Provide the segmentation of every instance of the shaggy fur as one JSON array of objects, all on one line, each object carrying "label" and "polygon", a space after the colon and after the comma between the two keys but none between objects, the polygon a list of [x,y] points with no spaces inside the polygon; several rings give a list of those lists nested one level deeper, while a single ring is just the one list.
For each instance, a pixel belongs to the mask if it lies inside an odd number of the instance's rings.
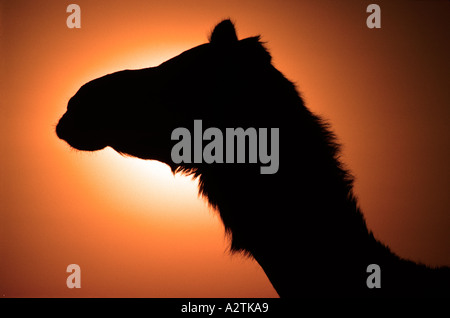
[{"label": "shaggy fur", "polygon": [[[376,240],[367,227],[352,190],[353,178],[339,160],[339,145],[328,124],[307,109],[294,85],[272,66],[270,55],[257,37],[238,40],[233,24],[228,19],[216,26],[210,37],[210,42],[191,49],[157,67],[131,71],[127,70],[108,75],[85,84],[69,102],[67,111],[61,119],[56,129],[57,135],[76,149],[92,151],[109,146],[122,154],[165,162],[175,171],[199,177],[199,191],[219,213],[231,241],[231,251],[250,254],[262,267],[281,297],[309,296],[449,296],[449,268],[433,269],[399,258],[384,245]],[[280,128],[280,165],[277,174],[260,175],[259,164],[173,164],[169,153],[175,142],[170,137],[174,128],[186,127],[192,132],[194,119],[202,119],[203,127],[234,128]],[[381,267],[381,289],[370,289],[366,286],[367,266],[374,263]]]}]

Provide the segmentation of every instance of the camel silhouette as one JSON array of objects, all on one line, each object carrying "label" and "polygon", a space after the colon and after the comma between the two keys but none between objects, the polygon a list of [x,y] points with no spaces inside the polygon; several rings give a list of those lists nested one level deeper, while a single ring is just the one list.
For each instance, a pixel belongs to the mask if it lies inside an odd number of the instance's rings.
[{"label": "camel silhouette", "polygon": [[[353,177],[339,160],[340,148],[335,136],[326,122],[307,109],[295,86],[271,64],[271,56],[257,36],[238,40],[233,22],[225,19],[214,28],[207,43],[190,49],[158,66],[137,70],[123,70],[94,80],[82,86],[70,100],[67,109],[56,127],[57,136],[78,150],[93,151],[109,146],[124,155],[161,161],[169,165],[174,173],[182,173],[199,178],[199,191],[218,212],[229,236],[231,251],[243,253],[254,258],[260,265],[281,297],[390,297],[449,296],[450,272],[448,267],[432,268],[400,258],[381,242],[377,241],[368,229],[353,192]],[[185,127],[192,132],[195,120],[202,120],[203,128],[214,127],[224,132],[229,127],[279,128],[279,168],[276,173],[260,174],[260,163],[210,163],[190,161],[175,164],[171,155],[172,149],[178,141],[171,138],[172,131],[179,127]],[[371,264],[379,265],[377,275],[372,277]]]}]

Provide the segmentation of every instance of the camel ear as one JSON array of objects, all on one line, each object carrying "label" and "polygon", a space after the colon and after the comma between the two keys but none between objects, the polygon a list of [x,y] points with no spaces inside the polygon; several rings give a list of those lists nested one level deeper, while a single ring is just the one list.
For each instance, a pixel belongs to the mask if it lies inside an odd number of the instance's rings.
[{"label": "camel ear", "polygon": [[234,43],[238,41],[235,28],[233,23],[228,19],[221,22],[216,26],[211,34],[210,39],[210,43],[223,45],[224,44],[229,44]]}]

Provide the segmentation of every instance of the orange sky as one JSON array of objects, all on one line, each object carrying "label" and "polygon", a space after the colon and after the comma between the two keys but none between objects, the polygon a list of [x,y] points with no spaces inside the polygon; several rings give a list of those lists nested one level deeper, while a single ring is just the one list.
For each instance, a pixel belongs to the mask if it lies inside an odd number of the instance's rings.
[{"label": "orange sky", "polygon": [[[239,38],[260,34],[271,52],[275,66],[297,84],[309,108],[329,120],[343,145],[343,159],[356,177],[355,190],[369,227],[380,240],[401,256],[433,265],[450,265],[450,217],[449,213],[450,163],[450,69],[448,37],[450,29],[450,3],[446,1],[376,1],[381,7],[382,28],[374,31],[366,27],[366,6],[375,1],[137,1],[24,1],[0,1],[0,130],[1,134],[0,233],[0,297],[80,296],[93,297],[273,297],[277,295],[257,263],[239,256],[229,256],[223,228],[217,217],[197,195],[195,182],[180,176],[173,177],[166,165],[119,157],[111,148],[92,154],[73,151],[55,136],[54,127],[66,108],[67,101],[84,82],[117,70],[153,66],[185,50],[204,42],[215,24],[227,16],[235,20]],[[81,266],[82,289],[73,290],[66,287],[66,266],[73,263]],[[67,29],[66,6],[76,2],[81,8],[81,29]]]}]

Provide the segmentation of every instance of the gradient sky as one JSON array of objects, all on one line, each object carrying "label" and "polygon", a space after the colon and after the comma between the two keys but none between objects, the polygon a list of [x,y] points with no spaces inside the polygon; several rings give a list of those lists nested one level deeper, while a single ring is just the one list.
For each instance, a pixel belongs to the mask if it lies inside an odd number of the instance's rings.
[{"label": "gradient sky", "polygon": [[[166,165],[122,157],[109,148],[93,154],[74,151],[56,137],[54,129],[59,118],[65,111],[68,99],[87,81],[121,69],[154,66],[187,49],[205,42],[214,25],[229,16],[236,24],[239,38],[261,34],[273,57],[273,64],[297,85],[309,108],[329,120],[343,146],[343,160],[356,177],[355,190],[370,229],[398,255],[432,265],[450,265],[450,167],[450,45],[450,1],[444,1],[158,1],[121,0],[117,1],[0,1],[0,167],[0,297],[79,297],[277,297],[276,293],[256,261],[227,253],[228,244],[218,217],[197,194],[195,182],[186,177],[172,176]],[[66,287],[66,266],[73,263],[80,265],[82,289],[73,290]],[[372,2],[381,6],[382,29],[368,29],[366,8]],[[66,8],[71,2],[81,6],[81,29],[68,29]],[[302,257],[299,249],[291,258]]]}]

